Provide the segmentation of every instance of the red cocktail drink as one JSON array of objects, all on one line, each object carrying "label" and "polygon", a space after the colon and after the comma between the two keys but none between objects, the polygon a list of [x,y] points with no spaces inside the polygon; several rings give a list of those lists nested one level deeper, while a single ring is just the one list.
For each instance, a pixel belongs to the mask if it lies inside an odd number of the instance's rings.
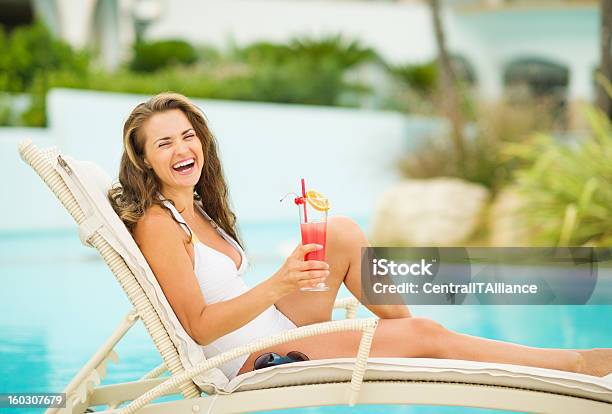
[{"label": "red cocktail drink", "polygon": [[[300,226],[302,241],[302,245],[313,244],[321,245],[323,248],[316,251],[307,253],[304,258],[305,261],[325,261],[326,255],[325,251],[326,241],[326,231],[328,212],[330,205],[328,200],[316,191],[312,190],[306,191],[304,181],[302,178],[302,197],[296,197],[295,202],[298,207],[300,214]],[[326,291],[330,289],[323,281],[314,286],[301,288],[302,291]]]},{"label": "red cocktail drink", "polygon": [[326,221],[322,221],[318,222],[310,222],[306,223],[302,222],[300,225],[301,229],[302,244],[304,245],[314,243],[323,246],[323,249],[313,252],[307,253],[304,259],[309,260],[325,261],[326,232]]}]

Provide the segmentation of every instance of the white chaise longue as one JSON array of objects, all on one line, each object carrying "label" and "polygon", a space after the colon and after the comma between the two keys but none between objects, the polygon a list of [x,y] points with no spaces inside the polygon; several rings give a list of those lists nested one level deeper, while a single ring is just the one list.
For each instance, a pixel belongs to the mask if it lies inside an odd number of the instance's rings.
[{"label": "white chaise longue", "polygon": [[[461,406],[543,413],[612,413],[612,376],[602,378],[553,370],[512,365],[422,358],[368,358],[369,351],[377,319],[355,319],[358,302],[353,298],[338,299],[334,307],[346,309],[346,319],[305,326],[206,359],[201,348],[182,328],[146,261],[126,228],[112,208],[106,197],[111,182],[107,174],[91,162],[75,160],[53,148],[41,150],[28,140],[19,146],[21,156],[40,176],[76,221],[80,238],[84,244],[97,249],[133,305],[116,330],[74,377],[64,390],[67,396],[66,408],[48,408],[47,413],[84,413],[95,407],[103,413],[235,413],[317,406],[367,404],[407,404]],[[362,337],[357,356],[350,358],[304,361],[244,373],[229,381],[218,366],[231,359],[291,340],[322,333],[344,330],[362,331]],[[164,362],[141,378],[120,384],[100,385],[109,361],[118,358],[113,348],[138,320],[142,321]],[[183,398],[156,403],[157,398],[177,393]],[[169,370],[170,376],[159,377]]]}]

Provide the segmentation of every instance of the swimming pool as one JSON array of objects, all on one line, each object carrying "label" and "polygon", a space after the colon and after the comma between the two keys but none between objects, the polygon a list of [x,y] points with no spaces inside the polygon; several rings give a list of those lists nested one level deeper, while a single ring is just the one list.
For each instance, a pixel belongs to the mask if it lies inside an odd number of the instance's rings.
[{"label": "swimming pool", "polygon": [[[0,363],[1,371],[0,392],[60,392],[76,372],[107,337],[130,308],[129,302],[96,252],[81,245],[75,230],[65,231],[18,233],[0,235],[0,274],[2,285],[0,292]],[[414,314],[433,318],[451,329],[470,334],[536,346],[579,348],[612,346],[612,332],[609,328],[612,317],[612,306],[510,306],[488,307],[469,306],[451,307],[423,306],[412,308]],[[297,243],[295,223],[266,223],[246,223],[240,229],[252,264],[244,278],[252,285],[270,276],[282,262],[284,253],[292,250]],[[120,365],[110,364],[104,384],[136,379],[161,362],[144,328],[138,323],[117,346]],[[380,412],[383,406],[353,408],[332,407],[284,410],[293,413],[325,412],[329,413]],[[427,407],[385,406],[383,411],[391,413],[419,413],[458,412],[455,408]],[[480,413],[485,410],[461,409],[459,412]],[[371,316],[366,309],[361,308],[359,316]],[[18,412],[41,413],[41,409]],[[342,289],[340,296],[348,296],[348,291]]]}]

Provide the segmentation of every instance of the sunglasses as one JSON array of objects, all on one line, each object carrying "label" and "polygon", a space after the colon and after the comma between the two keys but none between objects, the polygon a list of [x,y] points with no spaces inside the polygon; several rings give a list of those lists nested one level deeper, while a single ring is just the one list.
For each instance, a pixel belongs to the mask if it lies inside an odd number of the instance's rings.
[{"label": "sunglasses", "polygon": [[298,351],[291,351],[284,357],[276,353],[271,352],[262,354],[255,360],[254,365],[254,370],[290,363],[304,361],[308,361],[309,359],[306,355]]}]

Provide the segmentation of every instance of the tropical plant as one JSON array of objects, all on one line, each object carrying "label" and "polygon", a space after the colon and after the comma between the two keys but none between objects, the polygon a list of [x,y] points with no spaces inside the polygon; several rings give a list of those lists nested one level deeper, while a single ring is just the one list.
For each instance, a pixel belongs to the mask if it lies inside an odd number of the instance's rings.
[{"label": "tropical plant", "polygon": [[10,125],[12,120],[11,100],[9,95],[4,93],[0,93],[0,126]]},{"label": "tropical plant", "polygon": [[598,108],[586,107],[586,113],[592,131],[589,137],[567,142],[560,142],[549,135],[537,134],[530,142],[509,146],[506,150],[511,156],[521,158],[525,163],[525,167],[516,172],[516,187],[524,202],[521,215],[529,229],[533,244],[570,246],[591,245],[608,246],[612,244],[612,160],[612,124],[606,114]]},{"label": "tropical plant", "polygon": [[422,96],[427,97],[431,96],[435,91],[437,85],[438,75],[438,68],[435,62],[434,61],[423,64],[414,64],[393,66],[388,69],[397,79],[406,84]]},{"label": "tropical plant", "polygon": [[76,52],[66,43],[55,38],[42,22],[37,22],[30,26],[19,27],[12,32],[10,36],[0,35],[0,67],[2,75],[0,79],[0,90],[11,92],[26,92],[36,82],[44,81],[50,72],[68,70],[80,75],[86,73],[89,65],[88,54]]},{"label": "tropical plant", "polygon": [[133,56],[129,65],[132,70],[139,72],[153,72],[167,67],[173,65],[189,65],[197,62],[197,51],[192,45],[185,41],[181,40],[160,40],[162,41],[146,42],[142,41],[134,43],[133,52]]},{"label": "tropical plant", "polygon": [[345,92],[363,93],[368,90],[362,85],[345,81],[345,75],[348,70],[366,62],[376,60],[377,56],[373,50],[362,46],[356,41],[350,41],[337,34],[319,39],[307,37],[293,39],[287,44],[278,44],[267,42],[259,42],[234,51],[235,58],[248,66],[252,83],[252,91],[260,100],[284,103],[299,103],[323,105],[335,105],[339,104],[341,94]]},{"label": "tropical plant", "polygon": [[433,136],[425,140],[421,146],[403,156],[399,161],[398,166],[403,176],[410,178],[430,178],[443,176],[456,177],[486,186],[494,193],[510,182],[514,170],[523,164],[522,160],[507,155],[504,151],[507,145],[524,142],[528,140],[534,131],[549,131],[552,125],[552,120],[548,113],[548,107],[534,104],[522,106],[511,105],[505,101],[495,105],[489,104],[479,107],[477,121],[468,129],[465,135],[464,147],[462,157],[444,134]]},{"label": "tropical plant", "polygon": [[378,59],[378,55],[370,48],[362,46],[357,40],[350,40],[346,39],[339,34],[321,38],[321,39],[309,37],[295,38],[290,42],[290,47],[295,53],[309,56],[313,59],[333,58],[342,69],[349,69],[359,64]]},{"label": "tropical plant", "polygon": [[172,67],[149,73],[135,73],[125,69],[112,73],[94,70],[82,77],[77,77],[69,72],[56,72],[51,79],[51,86],[57,87],[142,94],[152,95],[164,90],[180,91],[191,97],[226,99],[253,100],[253,95],[250,80],[246,77],[233,76],[226,79],[220,79],[207,72],[203,72],[197,68],[183,67]]},{"label": "tropical plant", "polygon": [[[133,93],[153,94],[163,90],[177,90],[189,96],[205,98],[327,105],[356,105],[361,95],[369,92],[368,87],[349,79],[347,72],[363,63],[378,59],[375,52],[356,41],[348,40],[338,35],[321,38],[295,38],[286,44],[256,43],[229,53],[222,53],[211,47],[194,48],[189,43],[178,40],[135,43],[133,59],[113,73],[90,67],[88,54],[74,51],[69,45],[57,39],[39,22],[32,26],[17,29],[9,36],[0,30],[0,91],[28,94],[31,106],[21,115],[21,123],[32,126],[42,126],[46,123],[45,102],[47,91],[52,87],[61,87]],[[15,117],[0,109],[0,120],[5,124]]]},{"label": "tropical plant", "polygon": [[21,123],[32,126],[42,126],[46,124],[45,109],[45,97],[50,85],[50,80],[56,72],[69,72],[78,78],[86,75],[89,68],[89,55],[84,52],[76,52],[66,43],[55,38],[42,22],[37,22],[33,25],[16,28],[8,37],[0,28],[0,91],[5,91],[13,94],[18,93],[29,93],[31,106],[21,115]]}]

